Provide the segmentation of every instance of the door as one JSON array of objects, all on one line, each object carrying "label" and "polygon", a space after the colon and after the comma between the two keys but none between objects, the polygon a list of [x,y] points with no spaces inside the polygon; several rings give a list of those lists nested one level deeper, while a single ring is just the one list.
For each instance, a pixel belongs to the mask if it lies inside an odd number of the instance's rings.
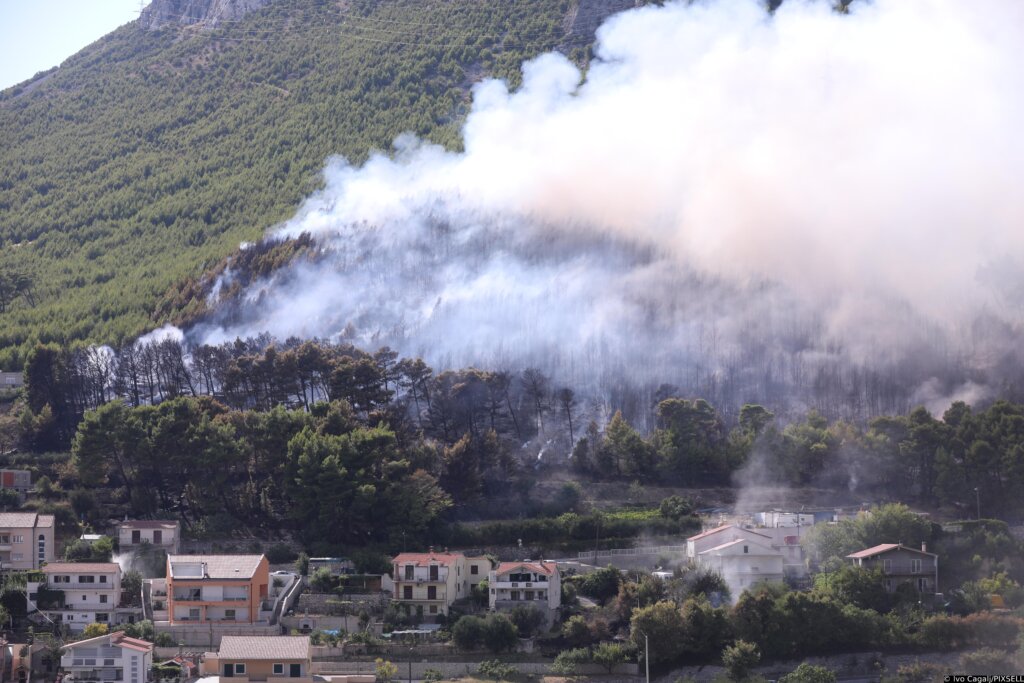
[{"label": "door", "polygon": [[141,532],[138,530],[132,530],[131,535],[132,541],[131,539],[132,544],[136,544],[136,545],[141,543]]},{"label": "door", "polygon": [[158,545],[162,544],[162,530],[154,530],[153,535],[153,544]]},{"label": "door", "polygon": [[294,663],[290,665],[289,676],[295,678],[301,677],[301,664]]},{"label": "door", "polygon": [[230,663],[223,664],[223,676],[229,678],[234,676],[234,665]]}]

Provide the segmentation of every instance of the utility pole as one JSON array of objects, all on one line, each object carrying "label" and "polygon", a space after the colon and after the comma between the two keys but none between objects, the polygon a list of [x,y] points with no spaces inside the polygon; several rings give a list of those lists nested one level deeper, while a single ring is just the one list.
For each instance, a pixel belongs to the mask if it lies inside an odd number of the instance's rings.
[{"label": "utility pole", "polygon": [[645,662],[645,682],[650,683],[649,656],[649,647],[648,636],[644,633],[645,645],[645,654],[644,658]]},{"label": "utility pole", "polygon": [[980,495],[978,487],[974,487],[974,491],[976,495],[976,519],[981,520],[980,511]]}]

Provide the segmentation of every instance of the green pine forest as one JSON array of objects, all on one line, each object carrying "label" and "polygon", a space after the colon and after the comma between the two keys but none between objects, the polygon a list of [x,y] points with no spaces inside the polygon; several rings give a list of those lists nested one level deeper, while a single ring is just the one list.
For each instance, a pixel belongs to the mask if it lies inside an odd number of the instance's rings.
[{"label": "green pine forest", "polygon": [[358,164],[373,150],[385,150],[405,130],[457,149],[473,83],[489,75],[506,78],[514,88],[524,59],[558,48],[583,65],[593,36],[570,28],[569,16],[575,16],[577,0],[346,0],[278,0],[238,21],[225,21],[216,28],[171,26],[151,31],[132,21],[52,69],[0,94],[0,357],[0,369],[19,370],[34,343],[121,343],[163,322],[193,315],[203,304],[188,289],[205,271],[294,212],[301,200],[321,184],[320,172],[327,158],[339,154]]}]

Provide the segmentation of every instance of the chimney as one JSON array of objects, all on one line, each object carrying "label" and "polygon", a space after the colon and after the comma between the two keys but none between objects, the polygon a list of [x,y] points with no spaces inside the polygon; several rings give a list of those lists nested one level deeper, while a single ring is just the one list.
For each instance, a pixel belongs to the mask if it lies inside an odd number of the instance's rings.
[{"label": "chimney", "polygon": [[922,541],[921,546],[921,551],[923,552],[927,552],[927,545],[926,541]]}]

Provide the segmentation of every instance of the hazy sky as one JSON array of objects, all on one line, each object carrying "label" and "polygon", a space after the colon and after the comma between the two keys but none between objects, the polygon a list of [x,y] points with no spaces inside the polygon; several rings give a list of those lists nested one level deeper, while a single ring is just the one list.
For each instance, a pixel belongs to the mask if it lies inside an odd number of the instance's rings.
[{"label": "hazy sky", "polygon": [[[0,0],[0,89],[4,89],[28,79],[37,72],[51,68],[102,36],[137,17],[140,5],[139,0]],[[143,5],[149,4],[149,0],[144,0]]]}]

